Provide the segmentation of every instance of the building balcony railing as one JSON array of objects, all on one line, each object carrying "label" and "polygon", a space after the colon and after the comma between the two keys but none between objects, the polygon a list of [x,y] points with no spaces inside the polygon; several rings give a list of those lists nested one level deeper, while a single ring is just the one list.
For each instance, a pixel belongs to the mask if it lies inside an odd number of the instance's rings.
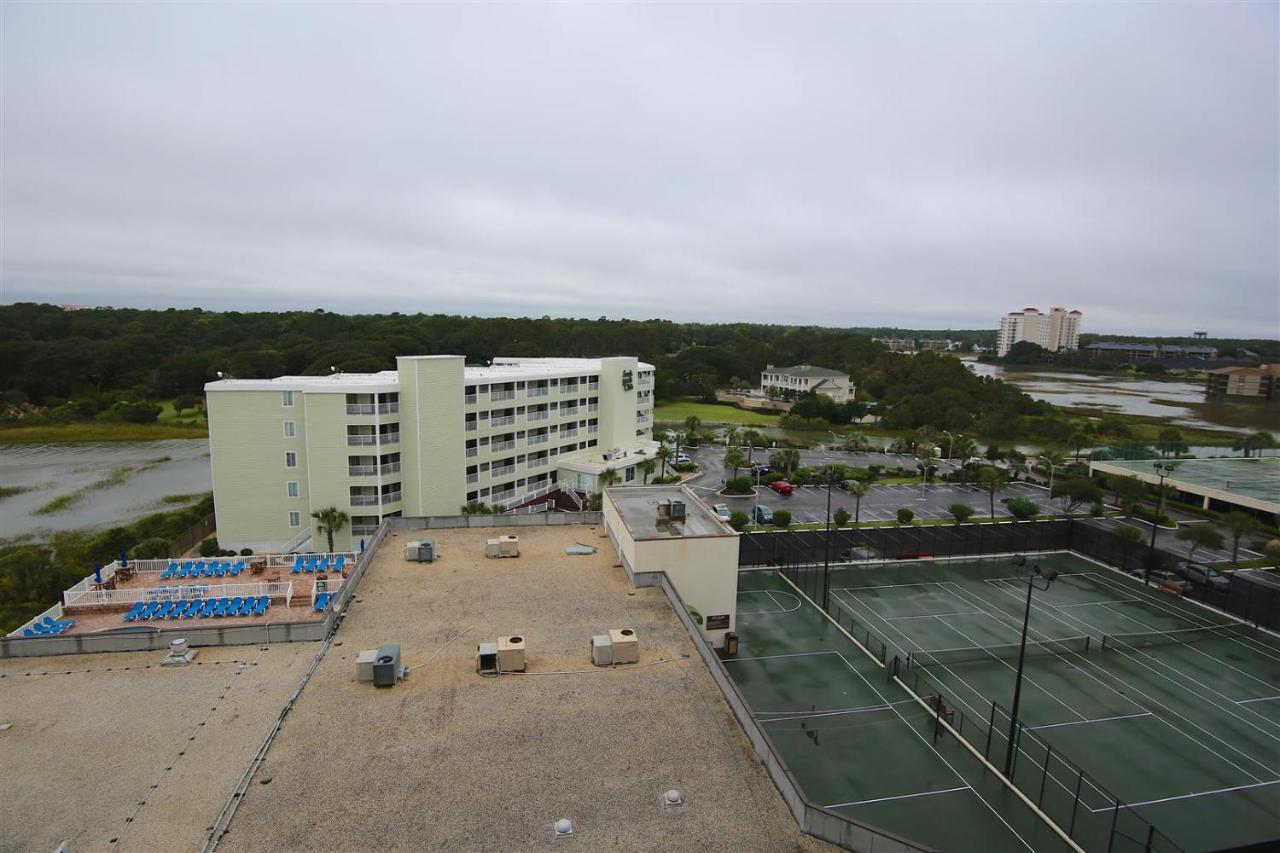
[{"label": "building balcony railing", "polygon": [[572,385],[561,385],[560,390],[562,394],[575,394],[579,393],[579,385],[574,384]]},{"label": "building balcony railing", "polygon": [[513,440],[509,440],[507,441],[490,443],[490,450],[493,452],[497,452],[515,449],[517,443]]},{"label": "building balcony railing", "polygon": [[377,408],[374,403],[358,403],[354,404],[348,403],[346,406],[346,413],[349,415],[370,415],[375,414]]},{"label": "building balcony railing", "polygon": [[378,413],[383,414],[394,414],[399,413],[400,410],[398,401],[393,402],[387,402],[379,403],[377,409]]},{"label": "building balcony railing", "polygon": [[510,416],[494,417],[490,419],[490,427],[498,427],[514,425],[516,421],[515,415],[508,415]]},{"label": "building balcony railing", "polygon": [[529,398],[545,397],[549,396],[549,387],[532,387],[526,389],[526,397]]},{"label": "building balcony railing", "polygon": [[527,437],[526,442],[527,446],[532,446],[544,444],[548,442],[549,436],[545,434],[541,434],[537,435],[531,435]]},{"label": "building balcony railing", "polygon": [[561,439],[575,437],[578,435],[578,429],[575,427],[571,428],[562,428],[559,433]]},{"label": "building balcony railing", "polygon": [[598,412],[599,408],[599,403],[589,403],[587,406],[587,412]]},{"label": "building balcony railing", "polygon": [[652,384],[652,377],[650,376],[641,375],[638,379],[638,385],[644,386]]},{"label": "building balcony railing", "polygon": [[490,503],[500,503],[515,497],[516,492],[513,488],[499,492],[493,492],[490,496]]},{"label": "building balcony railing", "polygon": [[377,444],[377,436],[372,434],[348,434],[347,439],[348,446],[373,446]]},{"label": "building balcony railing", "polygon": [[472,405],[477,403],[478,399],[477,394],[470,394],[464,396],[464,405]]},{"label": "building balcony railing", "polygon": [[504,390],[500,391],[490,391],[489,397],[490,401],[497,402],[501,401],[514,400],[516,396],[516,392],[513,390]]},{"label": "building balcony railing", "polygon": [[381,465],[379,469],[382,474],[386,474],[397,473],[401,471],[401,462],[393,462],[391,463],[386,463]]},{"label": "building balcony railing", "polygon": [[585,388],[589,391],[597,391],[599,388],[599,382],[588,382]]},{"label": "building balcony railing", "polygon": [[545,411],[531,411],[526,413],[526,420],[530,422],[545,420],[549,418],[549,412]]},{"label": "building balcony railing", "polygon": [[377,506],[379,503],[379,495],[363,495],[351,495],[350,502],[352,506]]},{"label": "building balcony railing", "polygon": [[599,425],[588,425],[587,430],[588,434],[597,434],[599,431]]},{"label": "building balcony railing", "polygon": [[467,447],[465,454],[467,458],[475,458],[478,454],[478,448],[474,447]]},{"label": "building balcony railing", "polygon": [[578,415],[579,406],[561,406],[559,410],[559,415],[562,417]]},{"label": "building balcony railing", "polygon": [[474,431],[478,430],[478,423],[474,420],[466,421],[465,428],[468,432]]},{"label": "building balcony railing", "polygon": [[378,471],[378,466],[374,465],[349,465],[348,471],[350,476],[367,476],[376,474]]},{"label": "building balcony railing", "polygon": [[507,466],[494,467],[490,469],[491,478],[497,479],[511,475],[515,473],[516,466],[512,465],[505,465]]},{"label": "building balcony railing", "polygon": [[478,482],[478,474],[474,473],[466,474],[466,484],[474,484]]},{"label": "building balcony railing", "polygon": [[386,504],[400,502],[402,499],[402,492],[398,491],[397,492],[385,493],[381,495],[381,503],[385,505]]},{"label": "building balcony railing", "polygon": [[350,528],[353,536],[371,536],[377,533],[378,527],[377,525],[354,525]]},{"label": "building balcony railing", "polygon": [[540,458],[527,461],[527,468],[531,470],[546,467],[549,463],[549,458]]},{"label": "building balcony railing", "polygon": [[400,433],[396,432],[394,433],[384,433],[379,435],[379,445],[398,444],[400,441]]}]

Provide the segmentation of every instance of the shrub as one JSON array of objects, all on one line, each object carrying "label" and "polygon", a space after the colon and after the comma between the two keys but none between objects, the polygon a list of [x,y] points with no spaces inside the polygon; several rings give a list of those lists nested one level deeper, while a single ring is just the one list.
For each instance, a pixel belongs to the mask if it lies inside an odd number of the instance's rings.
[{"label": "shrub", "polygon": [[914,520],[914,511],[907,507],[900,507],[895,514],[898,525],[909,524]]},{"label": "shrub", "polygon": [[837,508],[833,514],[833,518],[834,522],[837,527],[843,527],[847,525],[851,519],[851,515],[847,510],[842,507]]},{"label": "shrub", "polygon": [[670,484],[679,482],[681,478],[677,475],[671,475],[655,477],[650,479],[650,484],[657,485]]},{"label": "shrub", "polygon": [[215,537],[211,537],[202,541],[199,548],[199,555],[206,558],[216,556],[220,550],[218,542]]},{"label": "shrub", "polygon": [[728,493],[735,494],[751,494],[754,486],[754,480],[750,477],[737,477],[726,482],[724,490]]},{"label": "shrub", "polygon": [[152,537],[138,542],[132,550],[132,556],[137,559],[155,559],[164,558],[169,556],[170,540],[159,537]]},{"label": "shrub", "polygon": [[740,532],[745,529],[750,522],[750,517],[745,513],[740,511],[736,511],[731,513],[728,523],[735,530]]},{"label": "shrub", "polygon": [[693,463],[669,463],[669,467],[673,470],[680,472],[687,472],[696,470],[696,465]]},{"label": "shrub", "polygon": [[134,423],[152,423],[157,420],[162,410],[158,404],[147,402],[133,402],[121,401],[114,404],[107,412],[110,419]]},{"label": "shrub", "polygon": [[975,514],[975,509],[971,505],[961,502],[957,502],[948,506],[948,512],[952,515],[957,525],[965,522]]},{"label": "shrub", "polygon": [[244,548],[239,551],[239,556],[252,556],[254,552],[249,548]]},{"label": "shrub", "polygon": [[792,515],[790,511],[786,510],[776,510],[773,514],[773,518],[772,522],[775,527],[781,528],[785,528],[789,526],[792,520]]},{"label": "shrub", "polygon": [[1026,520],[1032,518],[1038,514],[1040,509],[1039,505],[1029,499],[1021,497],[1017,497],[1009,500],[1006,505],[1011,515],[1018,520]]},{"label": "shrub", "polygon": [[1090,505],[1089,512],[1090,516],[1096,518],[1103,516],[1106,510],[1104,503],[1099,502]]},{"label": "shrub", "polygon": [[177,397],[173,400],[173,404],[175,411],[180,412],[191,409],[197,409],[201,402],[201,397],[194,395],[182,395]]}]

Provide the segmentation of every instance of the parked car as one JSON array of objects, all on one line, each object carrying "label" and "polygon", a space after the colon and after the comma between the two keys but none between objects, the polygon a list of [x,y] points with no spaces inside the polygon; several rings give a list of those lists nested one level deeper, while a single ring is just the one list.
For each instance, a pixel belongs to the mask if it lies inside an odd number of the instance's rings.
[{"label": "parked car", "polygon": [[794,486],[785,480],[776,480],[769,484],[769,488],[776,492],[778,495],[789,496],[794,492]]},{"label": "parked car", "polygon": [[754,477],[771,473],[772,469],[769,465],[757,463],[750,466],[750,475]]},{"label": "parked car", "polygon": [[838,556],[838,561],[843,562],[851,562],[871,560],[874,555],[867,549],[859,547],[855,547],[842,551]]},{"label": "parked car", "polygon": [[761,524],[767,524],[773,522],[773,512],[769,506],[761,504],[756,506],[753,513],[754,521]]},{"label": "parked car", "polygon": [[1224,591],[1230,589],[1230,580],[1227,576],[1223,575],[1204,565],[1185,561],[1176,564],[1173,569],[1174,574],[1192,583],[1204,586],[1208,586],[1215,590]]},{"label": "parked car", "polygon": [[676,454],[672,460],[672,464],[691,464],[693,460],[686,454],[682,452]]},{"label": "parked car", "polygon": [[731,516],[730,508],[725,504],[716,504],[713,508],[716,515],[722,520],[728,522]]}]

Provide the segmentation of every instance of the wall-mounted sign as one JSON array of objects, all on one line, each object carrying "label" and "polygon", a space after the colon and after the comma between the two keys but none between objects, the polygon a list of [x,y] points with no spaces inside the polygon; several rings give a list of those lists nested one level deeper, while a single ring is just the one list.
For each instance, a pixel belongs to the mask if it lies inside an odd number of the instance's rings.
[{"label": "wall-mounted sign", "polygon": [[633,389],[633,372],[630,370],[624,370],[622,373],[622,385],[623,389],[629,391]]},{"label": "wall-mounted sign", "polygon": [[720,615],[710,615],[705,618],[705,624],[706,630],[727,630],[730,626],[730,617],[727,613]]}]

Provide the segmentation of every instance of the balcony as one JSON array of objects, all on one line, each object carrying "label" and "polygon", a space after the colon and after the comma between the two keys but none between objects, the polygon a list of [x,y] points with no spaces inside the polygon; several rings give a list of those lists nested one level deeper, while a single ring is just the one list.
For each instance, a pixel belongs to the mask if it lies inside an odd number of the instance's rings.
[{"label": "balcony", "polygon": [[351,495],[350,502],[352,506],[377,506],[379,503],[379,495]]},{"label": "balcony", "polygon": [[497,452],[515,449],[517,443],[513,440],[510,440],[502,442],[493,442],[490,446],[491,451]]},{"label": "balcony", "polygon": [[378,466],[374,465],[349,465],[348,470],[349,476],[367,476],[376,474],[378,471]]},{"label": "balcony", "polygon": [[489,395],[490,401],[495,402],[514,400],[516,396],[516,392],[513,390],[504,390],[502,391],[491,391]]},{"label": "balcony", "polygon": [[599,425],[588,425],[587,430],[588,434],[597,434],[599,431]]},{"label": "balcony", "polygon": [[470,432],[478,430],[478,424],[476,420],[471,420],[466,422],[465,427],[466,431]]},{"label": "balcony", "polygon": [[400,433],[397,432],[393,433],[388,433],[380,434],[378,444],[380,445],[398,444],[400,441]]},{"label": "balcony", "polygon": [[475,458],[478,454],[478,447],[468,447],[465,454],[467,458]]},{"label": "balcony", "polygon": [[549,388],[544,386],[542,387],[531,387],[526,390],[526,398],[532,398],[545,397],[549,396]]},{"label": "balcony", "polygon": [[382,464],[379,468],[380,473],[387,474],[397,473],[401,471],[401,462],[393,462],[391,463]]},{"label": "balcony", "polygon": [[474,473],[466,474],[466,484],[474,484],[478,482],[478,474]]},{"label": "balcony", "polygon": [[516,465],[505,465],[507,466],[494,467],[490,469],[491,479],[497,479],[509,476],[514,474],[516,469]]},{"label": "balcony", "polygon": [[377,525],[354,525],[350,528],[352,536],[371,536],[377,533],[378,527]]},{"label": "balcony", "polygon": [[638,379],[638,385],[644,386],[652,384],[652,375],[646,375],[642,374]]},{"label": "balcony", "polygon": [[370,434],[348,434],[347,439],[348,446],[373,446],[377,444],[377,436]]},{"label": "balcony", "polygon": [[549,441],[549,436],[546,434],[541,434],[537,435],[531,435],[527,437],[526,442],[527,446],[532,446],[544,444]]},{"label": "balcony", "polygon": [[578,430],[576,426],[571,428],[562,428],[559,433],[560,439],[576,437],[578,434]]},{"label": "balcony", "polygon": [[549,418],[549,412],[544,410],[542,411],[531,411],[526,413],[526,421],[531,422],[545,420]]},{"label": "balcony", "polygon": [[374,403],[358,403],[354,404],[348,403],[346,406],[346,414],[351,415],[370,415],[375,414],[377,408]]},{"label": "balcony", "polygon": [[402,492],[398,491],[394,492],[381,494],[381,504],[387,504],[399,502],[402,500]]},{"label": "balcony", "polygon": [[573,416],[577,415],[579,411],[579,407],[575,405],[576,406],[561,406],[559,410],[559,415],[562,417]]},{"label": "balcony", "polygon": [[587,391],[598,391],[599,387],[599,381],[587,383],[586,387]]},{"label": "balcony", "polygon": [[516,497],[516,491],[513,489],[509,489],[501,492],[495,492],[490,495],[490,502],[493,504],[498,504]]},{"label": "balcony", "polygon": [[377,410],[379,414],[394,414],[399,413],[400,410],[398,401],[393,402],[378,403]]},{"label": "balcony", "polygon": [[587,406],[587,412],[598,412],[599,408],[599,403],[589,403]]},{"label": "balcony", "polygon": [[538,459],[529,460],[526,467],[531,470],[546,467],[549,463],[549,458],[540,458]]},{"label": "balcony", "polygon": [[464,405],[472,405],[478,403],[478,398],[476,394],[470,394],[464,396]]},{"label": "balcony", "polygon": [[514,425],[516,421],[515,415],[507,415],[509,416],[496,417],[490,418],[490,427],[498,427]]},{"label": "balcony", "polygon": [[567,385],[562,384],[560,388],[561,394],[575,394],[579,393],[579,385],[575,384],[571,385]]}]

